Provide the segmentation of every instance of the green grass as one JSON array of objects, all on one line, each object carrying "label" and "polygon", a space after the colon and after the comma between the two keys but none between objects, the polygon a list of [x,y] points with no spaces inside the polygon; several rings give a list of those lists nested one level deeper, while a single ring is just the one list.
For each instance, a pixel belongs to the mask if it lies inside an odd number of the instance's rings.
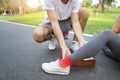
[{"label": "green grass", "polygon": [[85,33],[94,34],[95,34],[107,29],[111,29],[114,23],[116,18],[119,13],[120,8],[119,10],[119,8],[116,9],[115,7],[114,9],[110,10],[112,11],[106,10],[104,14],[100,12],[102,11],[99,9],[98,11],[98,15],[97,16],[93,16],[92,9],[89,9],[90,15],[87,25],[85,31]]},{"label": "green grass", "polygon": [[5,20],[13,22],[26,24],[35,25],[35,26],[41,23],[44,17],[44,13],[46,13],[42,11],[40,12],[34,13],[26,14],[22,16],[3,16],[5,17],[0,19],[2,20]]},{"label": "green grass", "polygon": [[[98,9],[98,14],[97,16],[93,16],[92,8],[88,8],[89,12],[90,12],[90,16],[88,20],[88,23],[87,24],[84,32],[90,34],[95,34],[100,32],[106,29],[111,29],[113,25],[117,15],[119,14],[120,9],[118,8],[113,8],[111,11],[107,10],[106,10],[104,14],[102,14],[100,9]],[[36,26],[41,23],[44,17],[45,12],[43,11],[40,12],[27,14],[26,14],[22,16],[6,16],[2,18],[0,18],[0,19],[14,22],[26,24],[34,25]]]}]

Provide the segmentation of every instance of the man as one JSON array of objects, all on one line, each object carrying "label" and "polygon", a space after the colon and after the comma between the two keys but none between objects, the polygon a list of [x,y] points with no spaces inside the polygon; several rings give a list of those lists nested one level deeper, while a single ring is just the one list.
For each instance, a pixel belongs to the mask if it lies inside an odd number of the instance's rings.
[{"label": "man", "polygon": [[[38,42],[42,42],[48,40],[49,40],[49,49],[51,50],[55,50],[56,47],[55,42],[55,38],[56,38],[62,51],[62,58],[64,59],[65,57],[70,55],[71,53],[69,49],[66,45],[63,35],[63,33],[66,33],[73,28],[74,33],[75,33],[71,47],[73,51],[78,49],[78,48],[86,43],[86,42],[83,36],[82,32],[83,32],[87,22],[89,15],[88,11],[87,10],[82,8],[80,10],[80,1],[78,0],[54,0],[56,1],[52,0],[43,0],[44,5],[43,6],[44,10],[46,10],[46,14],[47,13],[45,18],[42,24],[38,25],[40,26],[36,28],[33,32],[33,38]],[[77,46],[73,46],[77,44],[78,44],[80,45]]]}]

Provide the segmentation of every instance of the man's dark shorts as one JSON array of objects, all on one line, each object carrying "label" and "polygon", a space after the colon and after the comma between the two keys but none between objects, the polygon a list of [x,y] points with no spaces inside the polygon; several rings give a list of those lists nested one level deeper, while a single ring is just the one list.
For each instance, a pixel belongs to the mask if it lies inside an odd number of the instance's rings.
[{"label": "man's dark shorts", "polygon": [[[72,30],[72,28],[70,24],[70,17],[69,19],[58,21],[61,29],[63,33],[64,32],[69,32],[67,31]],[[52,29],[51,23],[44,23],[44,22],[40,24],[39,23],[38,27],[47,27]]]}]

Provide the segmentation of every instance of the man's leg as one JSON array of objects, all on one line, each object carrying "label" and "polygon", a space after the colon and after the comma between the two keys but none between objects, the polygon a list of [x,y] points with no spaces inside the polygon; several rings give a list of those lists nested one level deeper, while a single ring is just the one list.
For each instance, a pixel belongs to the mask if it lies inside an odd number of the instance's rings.
[{"label": "man's leg", "polygon": [[33,32],[33,38],[34,38],[36,42],[43,42],[47,40],[49,40],[49,45],[48,46],[49,50],[55,50],[56,48],[56,40],[54,34],[53,36],[53,32],[51,28],[45,27],[37,27]]},{"label": "man's leg", "polygon": [[[85,8],[81,8],[79,11],[78,16],[79,14],[79,21],[81,25],[82,31],[84,31],[86,25],[89,17],[89,13],[87,9]],[[75,34],[73,40],[76,41],[78,41],[77,36],[76,38]]]},{"label": "man's leg", "polygon": [[45,42],[43,41],[50,40],[51,39],[52,29],[45,27],[38,27],[34,29],[33,33],[33,37],[35,41],[40,43],[41,42]]},{"label": "man's leg", "polygon": [[[89,12],[86,10],[88,9],[82,8],[79,10],[78,17],[79,15],[79,21],[81,25],[82,30],[83,32],[87,23],[87,21],[89,17]],[[77,51],[75,50],[79,49],[80,45],[77,38],[75,34],[74,35],[72,45],[71,46],[71,50],[70,48],[71,52]]]}]

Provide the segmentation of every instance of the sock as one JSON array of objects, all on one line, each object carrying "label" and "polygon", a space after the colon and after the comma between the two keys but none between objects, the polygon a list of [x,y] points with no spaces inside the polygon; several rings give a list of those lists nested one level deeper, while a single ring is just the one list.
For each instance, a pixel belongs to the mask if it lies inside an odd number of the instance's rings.
[{"label": "sock", "polygon": [[63,35],[65,40],[69,38],[68,37],[69,32],[63,32]]},{"label": "sock", "polygon": [[71,65],[71,61],[70,57],[66,57],[66,58],[62,60],[60,57],[59,62],[60,66],[64,68],[70,65]]}]

